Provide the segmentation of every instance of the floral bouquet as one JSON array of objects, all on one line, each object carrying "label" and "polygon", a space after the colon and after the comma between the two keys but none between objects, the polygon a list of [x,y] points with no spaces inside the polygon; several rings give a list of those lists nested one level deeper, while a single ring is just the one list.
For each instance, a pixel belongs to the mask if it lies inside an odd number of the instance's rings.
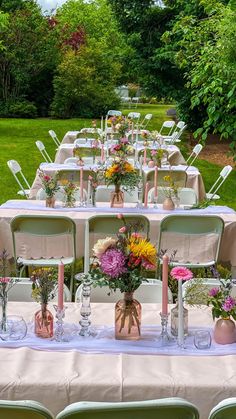
[{"label": "floral bouquet", "polygon": [[115,158],[111,166],[106,169],[104,174],[105,178],[105,182],[108,186],[114,184],[117,192],[120,190],[120,186],[123,185],[125,190],[133,190],[137,184],[139,180],[139,176],[133,165],[124,159],[120,158]]},{"label": "floral bouquet", "polygon": [[164,193],[167,198],[178,198],[178,188],[175,183],[171,175],[166,175],[168,176],[164,176],[163,179],[166,183],[166,184],[167,185],[162,188]]},{"label": "floral bouquet", "polygon": [[90,272],[90,277],[95,285],[104,286],[108,286],[110,290],[116,291],[118,289],[124,294],[124,300],[120,300],[121,304],[117,303],[116,318],[116,337],[120,339],[126,326],[128,339],[135,330],[140,337],[140,323],[139,312],[141,316],[141,306],[132,296],[134,291],[141,285],[145,270],[156,270],[157,254],[155,246],[150,242],[148,238],[139,233],[144,229],[140,222],[130,223],[126,222],[125,218],[120,214],[118,217],[123,221],[123,225],[118,232],[117,237],[108,237],[99,240],[94,246],[93,251],[94,259],[91,265]]},{"label": "floral bouquet", "polygon": [[63,185],[63,187],[66,197],[65,207],[74,207],[75,205],[76,200],[74,196],[75,191],[78,190],[78,186],[72,182],[68,181],[69,180],[64,180]]},{"label": "floral bouquet", "polygon": [[230,279],[219,279],[221,286],[212,288],[209,292],[207,306],[212,305],[212,313],[213,319],[217,318],[221,318],[226,319],[232,316],[235,321],[236,319],[236,299],[231,296],[232,289],[233,285],[233,281]]},{"label": "floral bouquet", "polygon": [[96,204],[95,199],[96,195],[96,191],[99,184],[103,179],[103,172],[102,170],[94,169],[89,172],[88,180],[91,182],[91,191],[92,205],[95,206]]},{"label": "floral bouquet", "polygon": [[123,116],[113,116],[107,120],[107,125],[112,127],[113,131],[116,133],[120,134],[121,137],[124,137],[129,128],[129,121]]},{"label": "floral bouquet", "polygon": [[5,248],[0,254],[0,270],[1,274],[0,279],[0,297],[2,308],[2,316],[0,326],[1,331],[3,331],[3,332],[7,330],[7,317],[6,313],[8,297],[8,293],[11,288],[18,282],[20,282],[18,278],[7,277],[8,265],[8,258],[9,256]]},{"label": "floral bouquet", "polygon": [[112,154],[114,154],[119,157],[124,158],[127,156],[132,154],[133,152],[133,148],[128,139],[126,138],[121,138],[119,141],[119,143],[112,146],[110,150]]},{"label": "floral bouquet", "polygon": [[82,150],[81,151],[81,147],[77,144],[73,149],[73,157],[77,157],[79,162],[80,162],[80,163],[82,166],[84,154]]},{"label": "floral bouquet", "polygon": [[41,180],[43,188],[44,188],[46,195],[48,198],[52,198],[57,191],[59,190],[58,180],[59,176],[58,172],[53,176],[46,175],[43,171],[39,171],[39,176]]}]

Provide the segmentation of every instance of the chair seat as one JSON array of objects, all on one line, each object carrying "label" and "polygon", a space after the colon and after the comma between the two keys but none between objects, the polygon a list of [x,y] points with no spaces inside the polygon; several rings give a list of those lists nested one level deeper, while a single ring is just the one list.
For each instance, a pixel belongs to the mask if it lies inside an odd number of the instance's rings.
[{"label": "chair seat", "polygon": [[206,193],[206,198],[210,200],[216,200],[220,199],[220,196],[216,194]]},{"label": "chair seat", "polygon": [[21,190],[18,191],[17,194],[23,196],[27,195],[27,197],[30,193],[30,189],[25,189],[25,191],[24,189],[25,193]]},{"label": "chair seat", "polygon": [[[203,266],[207,268],[208,267],[215,265],[215,261],[211,260],[213,261],[205,262],[203,263],[205,264],[195,262],[191,263],[187,262],[170,262],[170,266],[173,267],[178,266],[182,266],[190,268],[198,268]],[[162,265],[162,260],[160,262]]]},{"label": "chair seat", "polygon": [[22,263],[23,265],[32,266],[56,266],[60,264],[62,262],[64,265],[71,264],[75,261],[74,260],[72,257],[64,258],[58,258],[42,259],[44,258],[38,259],[25,259],[21,257],[20,256],[17,260],[18,263]]}]

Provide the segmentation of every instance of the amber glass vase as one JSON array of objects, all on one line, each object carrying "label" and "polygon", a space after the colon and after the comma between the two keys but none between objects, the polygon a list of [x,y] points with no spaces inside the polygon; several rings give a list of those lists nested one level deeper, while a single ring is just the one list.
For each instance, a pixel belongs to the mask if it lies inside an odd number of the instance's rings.
[{"label": "amber glass vase", "polygon": [[111,192],[111,207],[115,207],[119,208],[124,206],[124,192],[120,190],[120,185],[115,185],[115,191],[113,192]]},{"label": "amber glass vase", "polygon": [[51,338],[53,335],[53,317],[52,313],[48,310],[47,305],[42,303],[41,306],[40,310],[38,310],[35,314],[35,332],[36,336],[43,338]]},{"label": "amber glass vase", "polygon": [[46,207],[50,208],[54,208],[55,206],[55,196],[47,196],[46,199]]},{"label": "amber glass vase", "polygon": [[122,340],[139,340],[141,333],[141,305],[138,301],[133,298],[133,293],[124,292],[124,298],[118,301],[115,306],[115,338]]}]

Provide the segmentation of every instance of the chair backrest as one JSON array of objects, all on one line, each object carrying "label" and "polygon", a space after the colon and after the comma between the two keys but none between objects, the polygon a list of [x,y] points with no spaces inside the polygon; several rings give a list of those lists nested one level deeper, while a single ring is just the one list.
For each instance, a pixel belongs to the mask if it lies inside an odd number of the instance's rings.
[{"label": "chair backrest", "polygon": [[29,400],[21,400],[17,401],[5,400],[0,400],[0,417],[8,419],[53,419],[52,413],[45,407],[40,403],[35,401]]},{"label": "chair backrest", "polygon": [[[9,290],[8,295],[8,300],[11,301],[17,301],[30,302],[35,301],[32,297],[32,281],[28,278],[24,278],[20,277],[22,278],[18,278],[18,282],[16,282],[14,286]],[[64,299],[67,303],[71,301],[71,295],[69,290],[67,286],[65,284],[64,287]],[[58,295],[57,291],[56,289],[55,294],[55,295],[52,301],[57,301]]]},{"label": "chair backrest", "polygon": [[[60,189],[56,192],[54,196],[55,196],[56,201],[60,201],[64,202],[66,198],[65,195],[63,187],[60,186]],[[46,189],[40,188],[37,192],[36,196],[36,200],[45,200],[47,196],[45,190]]]},{"label": "chair backrest", "polygon": [[107,117],[114,116],[122,116],[122,112],[117,110],[108,110],[107,115]]},{"label": "chair backrest", "polygon": [[[72,167],[71,169],[59,170],[58,171],[58,183],[62,185],[65,181],[69,181],[74,183],[78,185],[80,185],[80,170],[74,170]],[[83,168],[83,181],[86,182],[87,182],[89,174],[90,174],[90,168],[89,170],[88,166],[86,170],[82,165],[81,168]]]},{"label": "chair backrest", "polygon": [[232,170],[232,166],[228,165],[221,170],[219,176],[215,182],[212,186],[208,193],[213,195],[214,196],[226,179]]},{"label": "chair backrest", "polygon": [[139,120],[141,115],[139,112],[130,112],[127,117],[130,119],[132,119]]},{"label": "chair backrest", "polygon": [[73,256],[75,260],[76,250],[76,243],[75,239],[76,235],[76,226],[73,220],[69,218],[64,216],[36,215],[20,215],[13,218],[10,223],[11,233],[12,231],[14,257],[17,261],[17,246],[16,248],[18,234],[21,233],[37,237],[52,237],[58,238],[66,235],[70,237]]},{"label": "chair backrest", "polygon": [[49,130],[49,132],[48,130],[49,134],[58,148],[60,146],[60,142],[54,130]]},{"label": "chair backrest", "polygon": [[171,133],[173,130],[175,126],[175,121],[169,120],[165,121],[164,121],[159,132],[160,135],[164,129],[169,129],[166,134],[167,135],[171,135]]},{"label": "chair backrest", "polygon": [[236,397],[232,397],[223,400],[216,405],[210,412],[208,418],[209,419],[235,419],[236,417]]},{"label": "chair backrest", "polygon": [[[7,164],[15,179],[17,183],[20,187],[24,195],[27,197],[27,193],[26,193],[25,189],[30,189],[30,186],[22,171],[21,167],[17,161],[15,160],[9,160],[7,163]],[[23,180],[24,184],[20,181]],[[21,180],[19,179],[20,176]]]},{"label": "chair backrest", "polygon": [[[115,190],[113,185],[105,186],[107,185],[99,185],[96,190],[96,201],[99,202],[110,202],[111,198],[111,192]],[[138,188],[136,187],[131,191],[130,192],[124,191],[124,201],[128,203],[136,203],[138,200]]]},{"label": "chair backrest", "polygon": [[[203,278],[202,280],[202,284],[210,290],[211,289],[215,287],[219,287],[221,284],[219,279],[215,278]],[[197,279],[198,278],[193,278],[187,281],[182,284],[183,295],[183,299],[185,297],[186,289],[190,286],[193,281],[195,282]],[[234,283],[231,291],[231,295],[234,297],[236,297],[236,286]]]},{"label": "chair backrest", "polygon": [[[164,177],[170,174],[172,179],[177,187],[181,188],[185,187],[187,179],[187,176],[186,171],[182,170],[174,170],[170,173],[166,170],[158,169],[158,186],[166,187],[167,183],[164,179]],[[156,169],[151,169],[147,174],[146,180],[152,185],[154,184],[155,170]]]},{"label": "chair backrest", "polygon": [[128,402],[80,402],[74,403],[68,406],[61,412],[57,415],[56,419],[134,419],[159,419],[199,419],[199,413],[197,407],[184,399],[174,397],[172,398],[165,398],[156,400],[152,400]]},{"label": "chair backrest", "polygon": [[171,138],[172,136],[171,141],[172,143],[177,142],[180,138],[185,129],[186,129],[187,125],[184,125],[183,127],[178,130],[177,129],[174,133],[173,131]]},{"label": "chair backrest", "polygon": [[[123,222],[118,218],[116,214],[110,214],[108,215],[97,215],[90,218],[86,220],[85,227],[85,234],[84,267],[84,271],[87,272],[89,271],[90,254],[90,250],[98,239],[113,235],[114,236],[118,233],[119,228],[123,226]],[[148,219],[142,215],[138,215],[124,214],[127,223],[140,221],[143,225],[144,233],[148,238],[149,236],[150,224]]]},{"label": "chair backrest", "polygon": [[37,147],[44,159],[47,163],[52,163],[52,160],[46,150],[44,145],[42,141],[36,141],[35,143]]},{"label": "chair backrest", "polygon": [[[137,300],[142,303],[161,303],[162,299],[162,281],[155,279],[148,279],[148,282],[143,282],[140,286],[135,292],[134,297]],[[104,303],[106,302],[115,303],[119,300],[123,298],[123,294],[118,290],[112,293],[109,287],[96,287],[91,290],[90,302]],[[75,297],[75,301],[80,302],[82,294],[82,284],[80,284],[76,291]],[[172,304],[173,300],[172,293],[170,289],[168,289],[168,302]]]},{"label": "chair backrest", "polygon": [[[178,196],[180,200],[180,205],[192,205],[197,204],[197,199],[196,192],[191,188],[180,188],[178,191]],[[162,187],[158,187],[157,203],[163,203],[166,197],[166,196]],[[148,202],[154,203],[154,188],[151,188],[148,193]]]},{"label": "chair backrest", "polygon": [[211,215],[207,216],[203,215],[197,215],[180,214],[176,215],[169,215],[162,220],[160,224],[160,231],[158,243],[158,253],[166,249],[168,254],[169,255],[176,251],[175,264],[179,264],[188,265],[193,267],[210,266],[214,265],[218,258],[219,250],[224,227],[224,222],[220,217]]},{"label": "chair backrest", "polygon": [[199,143],[195,145],[192,151],[192,152],[188,158],[186,162],[189,166],[193,165],[194,162],[197,157],[201,151],[203,147],[202,144]]}]

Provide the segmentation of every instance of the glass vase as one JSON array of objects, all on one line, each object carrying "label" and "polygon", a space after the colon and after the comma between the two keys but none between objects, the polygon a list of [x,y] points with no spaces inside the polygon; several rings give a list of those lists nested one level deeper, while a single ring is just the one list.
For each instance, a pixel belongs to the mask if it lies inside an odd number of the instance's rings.
[{"label": "glass vase", "polygon": [[3,293],[1,296],[1,299],[2,313],[0,327],[0,331],[4,333],[5,332],[7,332],[7,307],[8,297],[7,293]]},{"label": "glass vase", "polygon": [[111,207],[120,208],[124,206],[124,192],[120,190],[119,186],[117,185],[115,185],[115,191],[113,192],[111,192]]},{"label": "glass vase", "polygon": [[48,310],[47,305],[47,304],[42,303],[41,306],[40,310],[38,310],[35,314],[35,332],[36,336],[43,338],[51,338],[53,335],[53,317],[52,313]]},{"label": "glass vase", "polygon": [[74,208],[76,204],[76,200],[74,196],[72,195],[68,195],[66,196],[66,200],[64,206],[65,207],[70,208]]},{"label": "glass vase", "polygon": [[124,293],[124,298],[118,301],[115,306],[115,338],[121,340],[139,340],[141,333],[141,305],[138,301],[133,298],[133,293],[129,292]]},{"label": "glass vase", "polygon": [[[178,336],[178,314],[179,310],[178,305],[178,300],[175,307],[171,309],[171,334],[176,337]],[[187,336],[188,334],[188,311],[184,306],[183,308],[184,326],[184,336]]]},{"label": "glass vase", "polygon": [[54,208],[55,206],[55,196],[52,196],[48,197],[47,195],[46,200],[46,207],[50,208]]},{"label": "glass vase", "polygon": [[95,207],[96,207],[96,188],[92,188],[91,196],[92,202],[92,206]]}]

